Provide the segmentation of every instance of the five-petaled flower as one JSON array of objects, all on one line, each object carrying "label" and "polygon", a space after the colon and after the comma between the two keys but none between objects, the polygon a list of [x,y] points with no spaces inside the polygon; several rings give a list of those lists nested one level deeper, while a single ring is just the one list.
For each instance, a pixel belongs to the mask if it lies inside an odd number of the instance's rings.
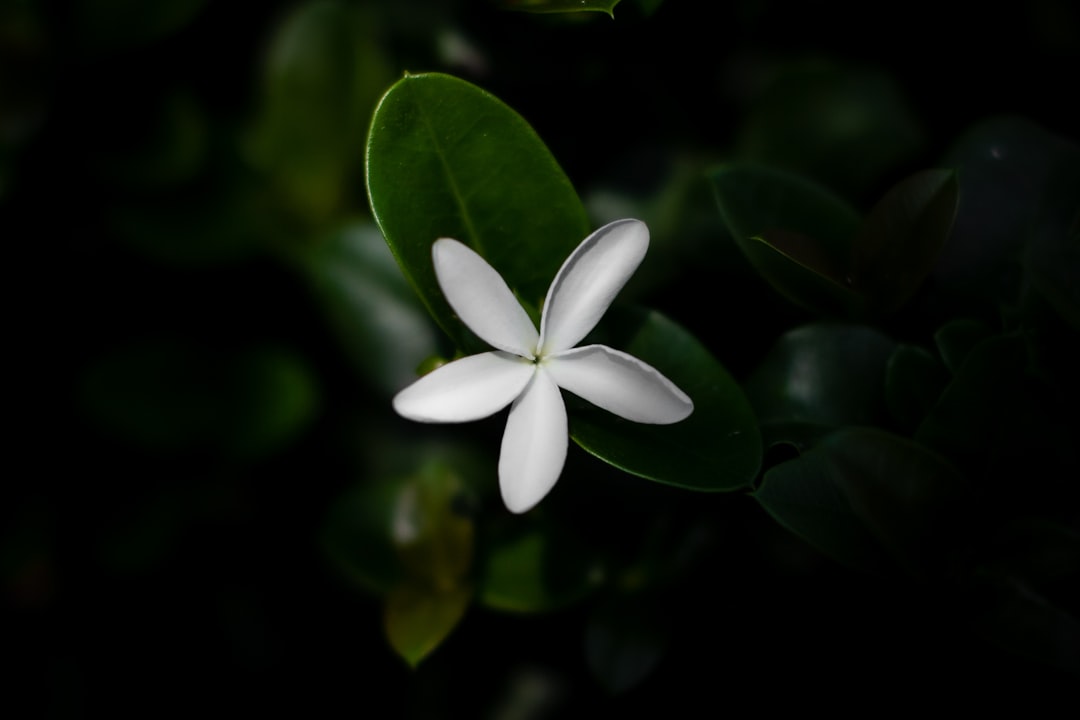
[{"label": "five-petaled flower", "polygon": [[694,408],[691,399],[660,372],[636,358],[603,345],[575,346],[591,331],[643,259],[650,241],[647,226],[636,219],[614,221],[586,237],[567,259],[554,278],[543,306],[539,332],[498,272],[468,246],[447,237],[436,240],[431,251],[437,278],[448,302],[468,328],[497,350],[461,358],[435,369],[396,395],[392,405],[405,418],[425,422],[465,422],[485,418],[512,404],[502,441],[499,465],[500,492],[509,511],[520,513],[531,509],[552,489],[564,466],[568,444],[567,415],[560,388],[630,421],[667,425],[687,418]]}]

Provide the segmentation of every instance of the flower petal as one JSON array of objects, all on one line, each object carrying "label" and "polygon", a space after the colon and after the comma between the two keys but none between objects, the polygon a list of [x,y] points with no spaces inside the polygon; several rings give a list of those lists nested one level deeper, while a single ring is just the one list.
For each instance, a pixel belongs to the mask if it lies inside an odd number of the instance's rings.
[{"label": "flower petal", "polygon": [[432,254],[438,282],[448,302],[461,319],[476,335],[495,348],[533,359],[537,345],[538,335],[534,324],[497,271],[478,254],[461,242],[448,238],[440,238],[433,243]]},{"label": "flower petal", "polygon": [[543,367],[558,386],[606,410],[631,421],[653,424],[670,424],[686,419],[693,411],[693,401],[672,382],[653,367],[630,355],[602,345],[590,345],[566,351],[546,360]]},{"label": "flower petal", "polygon": [[490,416],[505,407],[521,394],[535,370],[535,365],[530,361],[513,354],[502,352],[488,352],[459,359],[442,366],[424,376],[398,393],[393,400],[393,407],[401,415],[412,420],[424,422],[466,422]]},{"label": "flower petal", "polygon": [[607,224],[588,236],[565,261],[550,286],[542,313],[540,337],[540,354],[545,355],[571,348],[591,331],[643,259],[648,247],[649,233],[647,226],[638,220],[624,219]]},{"label": "flower petal", "polygon": [[526,389],[515,401],[511,409],[503,437],[499,465],[500,488],[505,505],[511,512],[522,513],[530,509],[548,494],[560,475],[566,459],[568,440],[567,418],[564,403],[558,388],[542,369],[538,368]]}]

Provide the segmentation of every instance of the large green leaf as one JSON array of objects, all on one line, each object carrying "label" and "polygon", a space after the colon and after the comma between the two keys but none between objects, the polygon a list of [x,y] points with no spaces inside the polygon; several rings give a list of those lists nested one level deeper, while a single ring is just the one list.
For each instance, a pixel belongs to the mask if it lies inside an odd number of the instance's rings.
[{"label": "large green leaf", "polygon": [[733,490],[751,485],[760,467],[762,447],[756,419],[740,387],[722,366],[690,333],[657,313],[634,310],[612,311],[595,338],[653,365],[691,397],[696,407],[688,419],[672,425],[648,425],[627,421],[588,404],[568,397],[571,435],[580,446],[609,463],[628,472],[660,482],[693,490],[716,491]]},{"label": "large green leaf", "polygon": [[471,350],[483,347],[455,317],[436,282],[431,256],[431,245],[438,237],[452,237],[469,245],[486,258],[527,305],[539,306],[560,265],[590,230],[586,213],[571,183],[532,128],[518,114],[490,94],[457,78],[440,74],[406,75],[384,95],[373,116],[367,147],[367,187],[374,216],[405,273],[437,321],[459,345]]},{"label": "large green leaf", "polygon": [[889,572],[891,563],[884,560],[889,556],[910,572],[920,575],[932,570],[942,558],[942,534],[947,528],[942,516],[962,488],[962,479],[955,469],[941,457],[910,441],[874,428],[846,428],[830,434],[812,450],[769,471],[755,497],[780,523],[839,561],[872,572]]},{"label": "large green leaf", "polygon": [[727,164],[714,169],[709,174],[721,212],[731,234],[757,271],[779,292],[792,301],[811,310],[846,315],[862,304],[850,287],[851,279],[848,272],[852,241],[859,226],[859,215],[846,202],[809,180],[778,170],[750,164]]},{"label": "large green leaf", "polygon": [[762,424],[807,424],[833,427],[852,424],[876,424],[882,415],[886,365],[895,345],[892,339],[870,326],[820,323],[799,327],[782,335],[745,383],[747,395]]},{"label": "large green leaf", "polygon": [[955,171],[946,170],[927,170],[911,175],[890,189],[874,207],[864,221],[853,245],[850,276],[852,285],[878,309],[891,310],[898,308],[914,293],[931,269],[951,230],[958,202],[959,187]]}]

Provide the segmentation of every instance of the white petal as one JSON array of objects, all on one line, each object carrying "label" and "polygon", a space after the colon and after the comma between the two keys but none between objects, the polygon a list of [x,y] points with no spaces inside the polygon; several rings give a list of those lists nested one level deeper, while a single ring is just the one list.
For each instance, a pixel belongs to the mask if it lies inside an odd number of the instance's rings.
[{"label": "white petal", "polygon": [[543,370],[538,369],[524,392],[512,405],[503,438],[499,466],[500,487],[505,505],[511,512],[522,513],[530,509],[546,496],[557,480],[565,463],[568,443],[568,430],[565,406],[559,390]]},{"label": "white petal", "polygon": [[434,266],[439,284],[448,302],[464,323],[479,337],[497,349],[532,358],[537,345],[538,335],[534,324],[497,271],[473,250],[458,241],[448,238],[439,238],[433,245],[432,251]]},{"label": "white petal", "polygon": [[488,352],[459,359],[442,366],[424,376],[398,393],[393,400],[393,407],[401,415],[412,420],[424,422],[466,422],[490,416],[508,405],[521,394],[535,370],[535,365],[530,361],[513,354],[501,352]]},{"label": "white petal", "polygon": [[602,227],[583,240],[561,267],[549,289],[542,314],[540,338],[540,353],[546,355],[571,348],[591,331],[643,259],[648,247],[649,235],[647,225],[637,220],[625,219],[612,222]]},{"label": "white petal", "polygon": [[591,345],[567,351],[545,360],[544,369],[559,386],[606,410],[631,421],[653,424],[669,424],[683,420],[693,412],[693,402],[683,391],[653,367],[632,356],[602,345]]}]

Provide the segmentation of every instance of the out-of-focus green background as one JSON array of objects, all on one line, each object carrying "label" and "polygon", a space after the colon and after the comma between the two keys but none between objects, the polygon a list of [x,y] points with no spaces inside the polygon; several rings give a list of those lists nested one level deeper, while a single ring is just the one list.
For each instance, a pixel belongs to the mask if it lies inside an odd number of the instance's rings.
[{"label": "out-of-focus green background", "polygon": [[[865,577],[833,563],[780,527],[742,495],[691,497],[706,546],[679,581],[679,606],[665,606],[664,655],[648,678],[621,695],[606,690],[587,664],[589,602],[534,616],[471,608],[443,645],[413,671],[388,647],[381,599],[354,586],[325,550],[324,535],[331,509],[405,439],[455,438],[395,418],[388,401],[430,349],[451,350],[432,326],[370,316],[369,327],[340,312],[351,292],[391,298],[404,291],[370,222],[363,176],[364,144],[376,100],[405,72],[450,72],[492,92],[531,122],[600,221],[627,201],[660,195],[659,179],[733,157],[788,166],[867,206],[905,173],[934,166],[967,128],[992,115],[1020,115],[1065,138],[1079,133],[1080,6],[1065,0],[958,7],[932,1],[858,4],[780,0],[621,2],[612,19],[600,14],[534,15],[481,0],[324,0],[235,3],[198,0],[4,0],[0,5],[0,239],[4,248],[8,458],[0,492],[0,589],[5,609],[0,643],[8,660],[0,712],[10,717],[290,713],[384,717],[568,718],[584,711],[726,714],[750,702],[827,706],[864,698],[868,708],[938,692],[979,702],[994,693],[1046,697],[1076,678],[989,646],[919,588]],[[739,304],[756,279],[709,269],[739,258],[712,215],[696,224],[684,216],[670,225],[718,235],[707,265],[689,262],[676,236],[650,262],[678,257],[684,276],[640,290],[651,302],[693,330],[735,376],[743,380],[780,333],[806,318],[768,294],[750,312]],[[610,652],[631,666],[655,638],[639,638],[631,615]],[[587,534],[621,533],[631,545],[638,517],[605,514],[601,503]],[[666,508],[678,491],[634,483],[628,491],[639,508],[655,493]],[[600,474],[600,463],[573,447],[569,474]],[[378,343],[383,321],[416,344],[389,348]],[[494,463],[499,421],[479,430]],[[707,625],[680,624],[682,614],[712,619]]]}]

